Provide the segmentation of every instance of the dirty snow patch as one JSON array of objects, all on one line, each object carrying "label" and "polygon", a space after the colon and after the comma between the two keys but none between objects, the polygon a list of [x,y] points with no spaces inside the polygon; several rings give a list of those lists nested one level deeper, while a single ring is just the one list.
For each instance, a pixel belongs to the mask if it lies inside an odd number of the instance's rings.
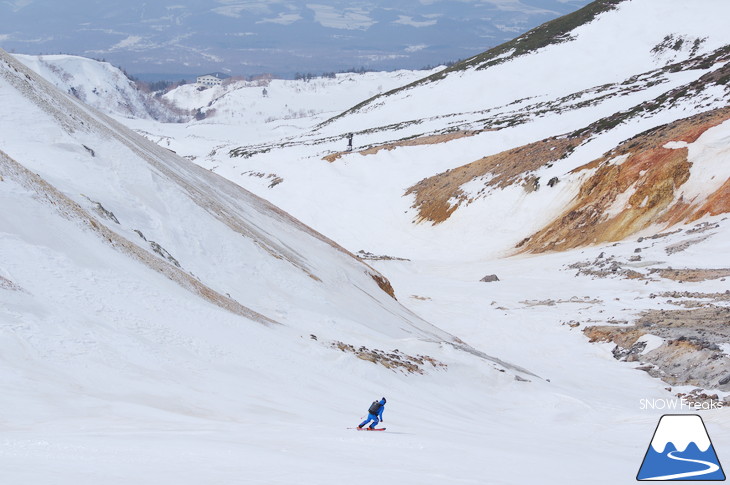
[{"label": "dirty snow patch", "polygon": [[645,334],[637,340],[637,343],[646,343],[644,350],[640,353],[643,355],[655,350],[663,345],[665,341],[663,338],[650,334]]}]

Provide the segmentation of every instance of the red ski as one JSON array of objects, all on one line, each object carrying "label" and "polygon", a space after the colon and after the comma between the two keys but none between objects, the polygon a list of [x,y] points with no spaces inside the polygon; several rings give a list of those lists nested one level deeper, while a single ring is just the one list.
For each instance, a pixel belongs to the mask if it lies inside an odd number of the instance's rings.
[{"label": "red ski", "polygon": [[357,428],[348,428],[350,429],[354,429],[362,431],[383,431],[387,429],[385,428],[359,428],[355,427]]}]

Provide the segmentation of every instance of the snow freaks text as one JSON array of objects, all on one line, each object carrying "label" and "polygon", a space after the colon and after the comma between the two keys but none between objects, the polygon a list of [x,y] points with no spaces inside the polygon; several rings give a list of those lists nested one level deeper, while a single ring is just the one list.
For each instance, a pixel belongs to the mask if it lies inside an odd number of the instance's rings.
[{"label": "snow freaks text", "polygon": [[722,409],[724,404],[729,404],[718,400],[694,401],[690,401],[684,398],[642,398],[640,401],[640,410],[680,411],[714,410],[718,409]]}]

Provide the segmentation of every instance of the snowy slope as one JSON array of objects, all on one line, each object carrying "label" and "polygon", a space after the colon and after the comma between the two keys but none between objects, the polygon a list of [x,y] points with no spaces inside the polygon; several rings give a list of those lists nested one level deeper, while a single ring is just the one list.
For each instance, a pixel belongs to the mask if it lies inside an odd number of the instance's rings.
[{"label": "snowy slope", "polygon": [[[314,413],[337,410],[341,430],[349,414],[336,399],[351,408],[383,387],[358,384],[352,380],[381,378],[394,390],[413,373],[439,372],[440,358],[452,365],[472,367],[488,381],[509,383],[518,375],[541,379],[463,346],[456,338],[424,321],[391,298],[387,280],[339,246],[259,198],[149,142],[56,90],[4,52],[0,52],[0,98],[9,111],[2,121],[0,164],[0,319],[2,334],[3,439],[0,454],[4,476],[14,483],[84,483],[88,481],[158,483],[162,472],[199,482],[211,463],[185,478],[180,457],[197,452],[196,434],[236,429],[237,441],[250,434],[254,423],[264,426],[254,450],[245,438],[237,447],[255,462],[272,464],[278,452],[264,444],[267,432],[291,425],[301,434]],[[355,355],[365,350],[390,366],[409,368],[398,374]],[[245,470],[256,481],[272,472],[267,465]],[[293,467],[279,478],[284,484],[302,473]],[[167,446],[182,432],[188,449]],[[131,449],[124,441],[137,434]],[[212,462],[229,459],[225,452]]]},{"label": "snowy slope", "polygon": [[[127,120],[127,124],[149,134],[150,138],[171,149],[191,156],[206,157],[211,153],[210,146],[218,147],[229,145],[233,139],[238,143],[252,144],[278,140],[284,137],[296,136],[311,129],[313,124],[326,121],[359,101],[414,81],[441,69],[436,69],[429,71],[401,71],[369,73],[343,73],[330,77],[317,77],[307,80],[262,79],[253,81],[231,80],[223,85],[201,90],[195,83],[178,87],[165,95],[164,99],[173,106],[187,112],[198,113],[198,119],[182,125],[167,125],[164,136],[160,137],[158,127],[148,128],[143,120]],[[201,144],[200,139],[213,141]]]},{"label": "snowy slope", "polygon": [[176,121],[179,117],[153,97],[140,92],[134,83],[119,69],[108,63],[76,56],[64,55],[31,56],[18,54],[14,57],[53,84],[60,90],[73,95],[88,105],[107,113],[127,118],[156,119],[162,121]]},{"label": "snowy slope", "polygon": [[[710,255],[724,254],[717,242],[726,237],[723,215],[730,211],[727,166],[730,39],[715,21],[707,21],[707,36],[694,37],[706,17],[722,16],[728,7],[723,2],[703,2],[702,9],[688,13],[681,3],[594,2],[590,7],[596,16],[561,19],[483,55],[376,98],[303,132],[307,119],[278,139],[237,146],[226,125],[207,120],[216,140],[197,125],[187,125],[189,140],[165,126],[147,126],[146,132],[167,133],[175,150],[275,202],[377,264],[390,277],[400,263],[415,275],[442,274],[442,266],[486,268],[483,275],[472,274],[473,282],[490,273],[491,264],[510,274],[543,264],[540,259],[523,266],[501,258],[523,252],[541,252],[595,246],[594,263],[582,263],[583,256],[570,255],[565,268],[578,268],[575,277],[624,275],[646,285],[630,297],[635,301],[606,315],[583,316],[587,336],[616,345],[615,358],[644,358],[652,374],[668,381],[727,391],[723,351],[730,335],[712,330],[711,342],[696,339],[726,317],[721,279],[728,275],[727,265]],[[676,332],[662,327],[654,336],[633,323],[652,321],[653,297],[686,293],[711,299],[688,303],[698,310],[674,313],[676,301],[667,298],[659,307],[682,321]],[[606,243],[639,241],[677,232],[681,234],[651,259],[643,260],[644,245],[631,248],[637,253],[623,256],[628,266],[600,257]],[[429,307],[428,298],[400,283],[395,286],[400,299],[412,308]],[[617,52],[600,48],[619,23],[630,27]],[[549,67],[562,58],[568,48],[576,65],[548,76]],[[697,223],[719,228],[707,246]],[[676,338],[691,342],[686,357],[671,349]],[[536,282],[522,281],[523,301],[532,300]],[[353,153],[344,152],[348,131],[356,128]],[[482,309],[483,298],[473,311],[495,320],[495,308]],[[700,258],[689,258],[684,248],[698,244]],[[366,128],[355,124],[371,115],[380,117]],[[436,92],[448,82],[459,83],[459,89]],[[541,82],[526,81],[530,72],[542,72]],[[536,301],[576,301],[573,295]],[[557,38],[540,34],[560,25]],[[606,330],[617,321],[627,324],[620,331]],[[431,118],[407,120],[420,110]],[[696,371],[671,372],[672,366],[683,366]],[[595,57],[616,69],[596,67]],[[474,94],[486,85],[495,87],[481,96]],[[685,278],[692,278],[692,292],[683,288]],[[514,337],[510,332],[500,348],[507,348]],[[560,311],[559,325],[572,320]],[[346,101],[333,89],[332,101]],[[534,47],[519,52],[520,42]],[[440,325],[449,328],[450,313]],[[489,105],[492,96],[504,105]],[[668,287],[665,277],[679,280]],[[601,289],[595,299],[608,299]],[[466,320],[471,313],[459,310]]]},{"label": "snowy slope", "polygon": [[[399,277],[404,299],[425,304],[429,314],[451,328],[467,331],[480,346],[531,363],[544,378],[462,349],[450,334],[430,325],[392,299],[372,277],[379,274],[330,241],[259,198],[145,140],[58,92],[3,52],[0,67],[0,99],[9,108],[0,131],[0,331],[2,390],[0,463],[8,483],[50,484],[123,483],[373,483],[483,483],[486,478],[505,483],[615,483],[632,474],[657,415],[636,412],[640,397],[665,395],[662,384],[628,366],[616,366],[604,349],[584,346],[583,336],[552,326],[540,333],[540,313],[529,311],[528,323],[508,331],[502,318],[492,332],[478,332],[493,320],[471,309],[490,296],[481,282],[460,282],[465,268],[439,265]],[[363,435],[346,427],[356,425],[371,399],[387,395],[386,433]],[[544,475],[568,452],[579,464],[558,478]],[[715,418],[718,447],[727,445],[727,422]],[[580,351],[582,366],[554,359],[554,354]],[[552,296],[576,291],[576,286],[544,285]],[[383,450],[376,467],[362,466],[375,447]],[[587,450],[588,441],[611,451],[609,456]],[[538,335],[545,352],[525,350]],[[547,265],[553,271],[566,261],[558,258]],[[595,475],[609,460],[611,472]],[[504,297],[512,301],[525,297],[517,292]],[[424,295],[422,300],[407,297],[416,290]],[[484,271],[485,264],[469,267],[471,272]],[[402,366],[404,360],[424,374]],[[430,279],[441,271],[440,284]]]},{"label": "snowy slope", "polygon": [[[4,54],[0,63],[0,99],[8,109],[0,122],[0,426],[0,466],[4,482],[30,484],[289,483],[479,484],[632,483],[664,407],[646,408],[646,400],[694,413],[675,396],[696,386],[670,385],[635,369],[659,371],[642,360],[615,362],[616,344],[587,345],[581,330],[596,325],[622,330],[644,312],[727,307],[722,278],[688,282],[657,275],[683,268],[716,270],[726,252],[729,226],[721,214],[703,221],[711,224],[648,237],[560,253],[493,258],[562,210],[580,188],[581,174],[569,184],[561,171],[588,163],[640,131],[696,112],[707,89],[687,103],[617,127],[576,150],[562,167],[542,167],[562,176],[556,190],[527,192],[519,185],[507,187],[459,208],[441,225],[412,224],[418,214],[405,190],[423,179],[491,154],[592,122],[700,78],[710,67],[663,73],[667,80],[584,108],[529,119],[514,126],[440,143],[390,146],[370,155],[351,153],[329,162],[322,159],[345,148],[346,122],[330,133],[306,132],[324,113],[290,123],[276,98],[269,123],[241,125],[222,106],[246,106],[245,98],[221,97],[217,116],[185,125],[161,125],[147,119],[126,122],[204,167],[200,169],[58,93]],[[724,122],[689,141],[674,140],[667,151],[686,150],[694,165],[683,194],[691,197],[703,186],[717,187],[728,126]],[[206,169],[212,169],[284,206],[349,249],[413,259],[360,262],[330,240]],[[387,124],[402,118],[401,105],[382,112],[382,130],[354,135],[356,148],[400,139],[403,128]],[[351,431],[372,399],[387,395],[385,433]],[[718,455],[730,450],[728,408],[703,415]],[[673,343],[646,325],[641,360]],[[352,104],[347,88],[318,94],[343,111]],[[248,146],[250,157],[229,158],[228,151],[261,136],[268,144]],[[449,119],[414,124],[417,134],[448,129]],[[452,334],[503,363],[455,348]],[[390,278],[398,303],[377,285],[375,268]],[[425,373],[409,373],[395,363],[406,359]],[[500,282],[480,283],[486,274],[498,274]],[[714,87],[709,107],[725,94]],[[708,362],[726,359],[715,350]],[[452,119],[475,120],[471,114]]]},{"label": "snowy slope", "polygon": [[728,3],[716,0],[704,0],[691,4],[675,1],[647,0],[649,1],[596,2],[592,4],[616,3],[591,21],[568,30],[562,42],[553,43],[520,55],[503,55],[502,63],[493,64],[488,57],[480,62],[469,60],[452,68],[447,75],[435,76],[436,80],[415,85],[412,89],[400,89],[364,104],[342,122],[352,131],[379,126],[385,112],[390,123],[503,107],[517,100],[545,101],[559,98],[607,84],[624,82],[634,76],[699,55],[706,54],[726,45],[728,41],[724,20],[730,12]]},{"label": "snowy slope", "polygon": [[[560,217],[591,172],[573,170],[588,166],[624,141],[647,130],[727,105],[728,91],[726,81],[729,37],[721,19],[728,14],[726,2],[707,1],[696,7],[682,2],[623,2],[599,12],[590,22],[573,24],[559,43],[547,43],[539,49],[501,57],[497,63],[488,56],[436,73],[422,82],[374,98],[304,133],[286,129],[270,131],[253,142],[245,141],[257,132],[254,127],[233,135],[225,124],[217,125],[212,117],[206,130],[190,125],[185,131],[188,141],[179,127],[134,127],[153,134],[150,138],[174,145],[174,150],[256,192],[332,237],[351,250],[416,259],[472,259],[512,253],[517,244]],[[454,187],[438,195],[443,205],[454,210],[447,220],[430,220],[421,210],[417,184]],[[491,172],[481,160],[514,150],[528,153],[537,148],[543,151],[538,157],[505,157],[518,168],[508,182],[496,188],[489,183],[503,174]],[[339,223],[348,214],[358,214],[358,226]],[[347,133],[354,133],[354,153],[346,153]],[[474,243],[464,246],[455,240],[454,233]],[[574,144],[557,149],[568,134]],[[556,176],[560,183],[551,189],[545,185]],[[540,190],[525,190],[536,180]],[[296,126],[304,128],[307,119],[299,119]],[[334,91],[331,98],[347,102]]]}]

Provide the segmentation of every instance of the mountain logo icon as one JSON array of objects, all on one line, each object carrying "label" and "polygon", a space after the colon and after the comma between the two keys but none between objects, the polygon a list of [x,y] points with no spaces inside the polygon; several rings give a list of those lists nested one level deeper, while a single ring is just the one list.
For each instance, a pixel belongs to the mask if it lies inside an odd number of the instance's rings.
[{"label": "mountain logo icon", "polygon": [[640,481],[665,481],[674,480],[681,481],[685,480],[700,481],[724,481],[726,478],[702,419],[699,415],[664,415],[660,419],[639,471],[636,478]]}]

